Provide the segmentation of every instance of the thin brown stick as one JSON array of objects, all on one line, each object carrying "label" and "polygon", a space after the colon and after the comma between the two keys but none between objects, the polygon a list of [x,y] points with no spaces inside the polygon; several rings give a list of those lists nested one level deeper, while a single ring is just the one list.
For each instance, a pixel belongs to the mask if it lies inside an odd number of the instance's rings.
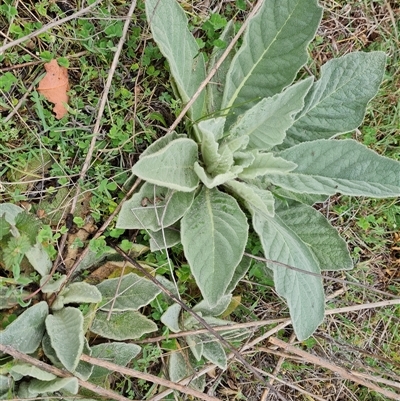
[{"label": "thin brown stick", "polygon": [[[273,386],[275,380],[278,375],[283,364],[286,358],[285,355],[281,355],[272,373],[273,377],[269,380],[269,385]],[[270,391],[270,388],[266,388],[261,397],[260,401],[266,401]],[[289,340],[289,344],[290,344],[294,343],[296,339],[296,336],[293,332]]]},{"label": "thin brown stick", "polygon": [[392,300],[388,300],[372,303],[362,304],[358,305],[354,305],[347,307],[337,308],[333,309],[329,309],[325,311],[325,315],[339,314],[347,312],[351,312],[360,310],[369,309],[388,306],[395,305],[399,305],[400,303],[400,299],[396,299]]},{"label": "thin brown stick", "polygon": [[257,13],[261,6],[264,0],[259,0],[250,13],[244,22],[235,36],[227,47],[222,55],[210,71],[197,90],[182,110],[174,122],[170,127],[167,132],[168,133],[172,132],[182,120],[190,108],[197,99],[200,94],[209,82],[230,52],[241,36],[246,28],[251,18]]},{"label": "thin brown stick", "polygon": [[[400,394],[385,389],[380,387],[341,367],[339,367],[321,358],[299,349],[298,348],[276,338],[277,337],[273,337],[269,339],[270,343],[278,346],[282,348],[286,351],[290,352],[299,356],[303,358],[304,360],[316,365],[323,367],[332,371],[338,374],[343,378],[354,382],[362,385],[387,397],[394,400],[400,400]],[[370,379],[374,379],[371,376]]]},{"label": "thin brown stick", "polygon": [[[128,31],[132,16],[136,7],[137,0],[133,0],[127,15],[123,28],[122,34],[117,47],[109,72],[100,103],[96,121],[93,130],[93,134],[89,148],[85,158],[85,160],[80,173],[75,195],[72,201],[70,213],[74,213],[78,200],[81,191],[79,181],[83,181],[88,170],[89,169],[95,146],[100,130],[101,121],[107,101],[109,91],[111,87],[112,80],[118,64],[119,59]],[[54,267],[58,267],[58,263],[62,256],[66,242],[67,236],[65,233],[61,240],[57,258],[53,265]]]},{"label": "thin brown stick", "polygon": [[[264,371],[262,369],[256,368],[260,373],[261,374],[266,376],[273,380],[285,385],[297,391],[301,394],[303,394],[309,397],[311,397],[311,400],[325,401],[329,401],[326,399],[318,396],[307,391],[302,388],[291,383],[285,380],[279,378],[275,376],[274,375]],[[264,401],[264,399],[260,399],[260,401]]]},{"label": "thin brown stick", "polygon": [[[260,327],[272,324],[286,322],[289,320],[286,318],[282,318],[278,319],[274,319],[258,321],[243,323],[237,323],[221,326],[213,326],[213,329],[217,331],[222,331],[238,329]],[[193,330],[176,333],[169,333],[168,336],[161,336],[153,337],[142,340],[134,342],[137,344],[141,344],[159,342],[167,339],[176,338],[206,333],[209,331],[206,329],[196,329],[198,330]]]},{"label": "thin brown stick", "polygon": [[[158,287],[168,296],[177,303],[187,312],[191,315],[204,327],[211,333],[226,347],[233,352],[240,362],[250,370],[254,373],[254,369],[240,354],[237,349],[236,349],[230,344],[216,331],[200,316],[196,313],[176,296],[167,288],[154,277],[145,269],[134,259],[132,258],[116,245],[114,248],[122,257],[136,268],[146,277],[151,281]],[[257,378],[260,378],[258,374],[256,373]]]},{"label": "thin brown stick", "polygon": [[45,25],[41,28],[21,38],[11,41],[11,42],[0,47],[0,55],[4,54],[4,51],[14,46],[16,46],[41,34],[47,32],[47,30],[51,29],[64,23],[74,19],[88,12],[102,2],[104,0],[96,0],[95,2],[84,8],[66,17],[56,21],[55,20]]},{"label": "thin brown stick", "polygon": [[[57,368],[18,351],[10,346],[4,345],[0,343],[0,351],[7,354],[12,356],[16,359],[33,365],[45,371],[53,374],[59,377],[67,378],[70,377],[75,377],[71,373]],[[80,386],[89,390],[103,397],[114,400],[119,401],[133,401],[129,399],[120,395],[119,394],[88,382],[83,381],[77,378],[79,385]]]},{"label": "thin brown stick", "polygon": [[199,398],[199,399],[207,401],[220,401],[218,398],[212,397],[186,386],[176,383],[170,381],[147,373],[144,373],[112,363],[101,359],[91,357],[87,355],[82,354],[80,359],[93,365],[100,366],[115,372],[152,382],[161,386],[169,387],[170,389],[179,391],[182,393]]},{"label": "thin brown stick", "polygon": [[[251,348],[260,341],[271,336],[283,328],[290,324],[291,320],[287,320],[274,328],[270,330],[261,337],[259,337],[256,341],[252,341],[252,342],[245,345],[240,349],[240,352],[243,352]],[[155,396],[147,401],[162,401],[167,395],[171,393],[171,390],[166,390],[161,393]],[[201,376],[214,369],[216,365],[210,364],[202,368],[198,373],[198,375]],[[180,384],[185,385],[189,383],[194,378],[188,377],[179,382]],[[232,351],[227,357],[228,360],[232,360],[235,356],[235,355]],[[274,391],[278,398],[282,399],[279,394],[277,394],[275,388]]]}]

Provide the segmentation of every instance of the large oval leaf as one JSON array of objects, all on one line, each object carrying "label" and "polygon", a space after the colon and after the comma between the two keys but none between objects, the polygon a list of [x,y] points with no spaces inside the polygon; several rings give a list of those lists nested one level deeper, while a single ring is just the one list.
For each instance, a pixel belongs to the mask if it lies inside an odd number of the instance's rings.
[{"label": "large oval leaf", "polygon": [[101,294],[103,299],[101,309],[104,310],[122,311],[131,310],[137,310],[152,301],[161,291],[154,283],[147,279],[139,276],[133,273],[129,273],[121,278],[109,279],[102,282],[97,287]]},{"label": "large oval leaf", "polygon": [[192,203],[194,196],[194,192],[184,192],[176,191],[163,187],[147,183],[144,183],[139,192],[134,194],[131,199],[125,202],[122,207],[116,224],[117,228],[134,229],[148,229],[153,231],[157,231],[164,227],[170,226],[180,219]]},{"label": "large oval leaf", "polygon": [[129,339],[135,339],[139,338],[144,334],[153,332],[157,330],[157,325],[138,312],[129,310],[129,311],[111,313],[110,319],[108,316],[108,312],[98,311],[92,324],[91,331],[104,337],[110,339],[121,341]]},{"label": "large oval leaf", "polygon": [[[184,12],[176,0],[146,0],[145,4],[147,16],[154,38],[161,51],[167,59],[178,90],[183,102],[187,104],[205,78],[205,64],[203,56],[196,41],[188,29],[188,22]],[[189,114],[192,119],[196,120],[202,117],[204,105],[205,92],[203,92],[190,109]]]},{"label": "large oval leaf", "polygon": [[382,52],[373,52],[367,53],[355,52],[340,58],[331,60],[321,68],[321,77],[313,86],[307,96],[305,107],[298,115],[294,124],[288,131],[282,147],[289,147],[302,142],[329,138],[340,133],[348,132],[358,127],[362,122],[367,104],[376,94],[381,83],[385,68],[386,55]]},{"label": "large oval leaf", "polygon": [[240,263],[247,240],[248,226],[247,219],[234,198],[215,189],[203,188],[182,220],[181,227],[181,234],[185,255],[188,260],[190,267],[203,296],[211,306],[216,305],[225,292],[233,276],[236,266]]},{"label": "large oval leaf", "polygon": [[165,147],[158,151],[140,158],[132,169],[133,174],[153,184],[185,192],[190,192],[196,189],[199,180],[193,169],[193,165],[197,159],[198,150],[197,145],[193,140],[186,138],[179,138],[168,143]]},{"label": "large oval leaf", "polygon": [[0,341],[2,345],[9,345],[21,352],[29,354],[35,352],[41,342],[45,329],[45,320],[48,315],[48,306],[46,302],[42,301],[35,305],[30,307],[24,312],[1,332]]},{"label": "large oval leaf", "polygon": [[[298,71],[307,61],[307,46],[313,38],[321,18],[322,10],[317,4],[316,0],[269,0],[264,2],[256,16],[251,20],[245,34],[243,44],[233,60],[227,75],[222,107],[239,116],[256,104],[261,99],[272,96],[280,92],[293,81]],[[227,117],[232,123],[236,117]]]},{"label": "large oval leaf", "polygon": [[317,262],[309,249],[301,240],[278,216],[270,217],[253,212],[253,226],[260,238],[265,257],[305,271],[304,273],[276,264],[267,263],[274,273],[274,281],[277,292],[287,300],[294,329],[299,340],[304,340],[312,334],[323,320],[325,301],[321,277],[313,276],[305,273],[310,272],[319,274],[320,272]]},{"label": "large oval leaf", "polygon": [[70,307],[66,307],[61,310],[56,312],[46,318],[46,329],[50,339],[51,345],[60,361],[61,361],[65,368],[71,372],[75,370],[79,362],[79,359],[83,351],[84,343],[83,318],[81,311],[76,308]]},{"label": "large oval leaf", "polygon": [[293,192],[331,195],[338,193],[355,196],[369,196],[379,198],[400,196],[400,162],[381,156],[354,140],[319,140],[310,142],[304,142],[279,153],[280,156],[289,161],[295,162],[299,166],[287,174],[268,174],[265,178],[277,185]]}]

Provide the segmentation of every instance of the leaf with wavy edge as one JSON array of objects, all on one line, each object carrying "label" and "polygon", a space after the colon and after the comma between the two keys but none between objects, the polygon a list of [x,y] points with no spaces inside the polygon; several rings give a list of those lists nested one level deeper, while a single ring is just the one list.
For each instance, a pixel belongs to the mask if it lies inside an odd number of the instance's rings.
[{"label": "leaf with wavy edge", "polygon": [[182,242],[185,254],[192,272],[204,298],[212,306],[216,305],[224,294],[242,257],[247,240],[248,232],[248,226],[247,219],[234,198],[215,189],[203,188],[182,220],[181,225]]},{"label": "leaf with wavy edge", "polygon": [[377,198],[400,196],[400,162],[381,156],[354,140],[318,140],[310,142],[304,142],[277,154],[287,160],[299,164],[294,170],[287,174],[268,174],[268,180],[276,185],[291,191],[302,193],[331,195],[338,193],[354,196],[369,196]]},{"label": "leaf with wavy edge", "polygon": [[282,147],[286,148],[302,142],[330,138],[341,133],[349,132],[358,127],[362,122],[368,102],[375,96],[381,83],[385,69],[386,55],[382,52],[354,52],[340,58],[331,60],[321,67],[321,78],[312,87],[306,98],[304,109],[297,115],[294,124],[288,131]]},{"label": "leaf with wavy edge", "polygon": [[[307,60],[307,46],[313,38],[318,27],[322,14],[322,8],[318,6],[316,0],[270,0],[264,2],[255,17],[250,21],[244,37],[243,45],[234,57],[227,75],[223,99],[222,108],[230,108],[229,112],[239,116],[249,109],[262,99],[279,93],[287,86],[291,84],[297,73]],[[236,117],[228,117],[228,127],[233,123]]]},{"label": "leaf with wavy edge", "polygon": [[[279,295],[285,298],[288,304],[294,330],[299,340],[303,340],[309,337],[313,333],[323,320],[325,303],[324,292],[321,278],[290,269],[281,265],[268,263],[268,267],[273,270],[275,287]],[[310,250],[304,243],[278,216],[270,217],[252,211],[254,228],[260,238],[265,258],[276,261],[313,273],[320,274],[318,264]]]},{"label": "leaf with wavy edge", "polygon": [[[146,0],[145,4],[147,17],[153,34],[153,38],[168,61],[169,66],[183,103],[187,103],[189,101],[205,78],[205,65],[204,58],[195,39],[188,29],[188,22],[184,12],[180,5],[174,0]],[[203,115],[205,92],[203,91],[190,109],[189,116],[194,120],[200,119]]]}]

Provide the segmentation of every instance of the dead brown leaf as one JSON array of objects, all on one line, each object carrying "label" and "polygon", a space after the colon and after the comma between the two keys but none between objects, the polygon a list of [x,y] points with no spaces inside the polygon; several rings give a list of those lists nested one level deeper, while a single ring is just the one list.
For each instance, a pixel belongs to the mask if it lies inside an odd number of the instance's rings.
[{"label": "dead brown leaf", "polygon": [[67,113],[65,106],[68,102],[68,97],[67,92],[69,89],[68,73],[66,67],[60,67],[55,59],[44,65],[47,73],[39,83],[38,90],[48,101],[55,104],[54,111],[57,119],[63,118]]}]

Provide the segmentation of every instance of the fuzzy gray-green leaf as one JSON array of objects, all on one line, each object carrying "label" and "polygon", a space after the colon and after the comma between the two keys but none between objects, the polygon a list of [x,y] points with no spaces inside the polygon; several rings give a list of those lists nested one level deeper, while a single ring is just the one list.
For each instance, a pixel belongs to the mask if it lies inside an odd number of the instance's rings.
[{"label": "fuzzy gray-green leaf", "polygon": [[112,313],[110,319],[108,319],[108,312],[98,311],[92,324],[91,329],[92,332],[106,338],[118,341],[141,338],[140,337],[144,334],[153,332],[157,330],[157,326],[153,321],[148,319],[137,311],[128,310],[123,312],[116,312]]},{"label": "fuzzy gray-green leaf", "polygon": [[[92,356],[96,358],[103,359],[116,364],[120,366],[126,366],[132,359],[138,355],[141,350],[141,347],[135,344],[114,342],[115,343],[105,343],[93,346],[92,349]],[[99,366],[95,366],[92,373],[91,378],[97,378],[106,376],[112,373],[111,371],[105,368]]]},{"label": "fuzzy gray-green leaf", "polygon": [[276,157],[271,153],[254,153],[255,158],[251,165],[243,169],[243,171],[237,176],[241,179],[246,180],[250,180],[262,176],[266,175],[268,180],[268,175],[276,173],[283,174],[287,173],[293,170],[297,167],[297,164],[280,157]]},{"label": "fuzzy gray-green leaf", "polygon": [[196,162],[194,165],[194,170],[197,175],[201,181],[207,188],[211,189],[223,184],[228,181],[236,178],[238,175],[238,173],[234,171],[237,170],[240,172],[244,169],[240,167],[231,168],[231,170],[225,173],[218,174],[214,177],[206,173],[203,167]]},{"label": "fuzzy gray-green leaf", "polygon": [[77,303],[96,303],[101,301],[102,297],[100,291],[93,285],[89,284],[85,282],[77,282],[69,284],[60,294],[64,297],[63,302],[64,304]]},{"label": "fuzzy gray-green leaf", "polygon": [[181,331],[180,327],[179,326],[179,316],[182,308],[179,304],[175,303],[171,305],[170,305],[161,317],[161,322],[166,326],[173,332],[176,333]]},{"label": "fuzzy gray-green leaf", "polygon": [[268,217],[253,211],[253,226],[260,238],[265,257],[270,260],[276,261],[305,271],[305,273],[300,272],[278,264],[268,263],[268,267],[274,271],[274,281],[277,292],[287,300],[294,330],[299,340],[303,340],[310,336],[323,320],[325,302],[323,285],[321,277],[305,274],[309,272],[319,274],[320,270],[314,256],[304,242],[278,216]]},{"label": "fuzzy gray-green leaf", "polygon": [[46,329],[50,339],[52,348],[55,350],[57,356],[67,370],[73,372],[76,368],[79,362],[79,359],[83,351],[84,342],[83,319],[82,312],[76,308],[70,307],[66,307],[61,310],[56,312],[52,315],[47,316],[46,321]]},{"label": "fuzzy gray-green leaf", "polygon": [[400,162],[381,156],[354,140],[319,140],[310,142],[304,142],[279,153],[281,157],[298,165],[294,170],[287,174],[268,174],[268,180],[279,186],[291,191],[303,193],[332,195],[338,193],[355,196],[369,196],[377,198],[400,196]]},{"label": "fuzzy gray-green leaf", "polygon": [[196,189],[198,182],[198,178],[193,169],[193,165],[197,159],[198,150],[197,145],[193,140],[186,138],[179,138],[172,141],[160,150],[147,156],[141,157],[132,169],[133,174],[150,183],[160,186],[185,192],[190,192]]},{"label": "fuzzy gray-green leaf", "polygon": [[225,292],[242,257],[248,234],[248,226],[247,219],[234,198],[215,189],[210,190],[203,188],[182,220],[181,225],[182,242],[185,254],[193,274],[203,296],[211,306],[216,305]]},{"label": "fuzzy gray-green leaf", "polygon": [[46,302],[42,301],[30,307],[24,312],[1,332],[0,341],[1,345],[9,345],[23,353],[30,354],[36,351],[40,344],[45,330],[45,320],[48,315],[48,306]]},{"label": "fuzzy gray-green leaf", "polygon": [[183,192],[177,191],[147,183],[144,183],[139,192],[135,193],[132,198],[123,204],[116,223],[116,228],[135,229],[148,229],[154,231],[158,231],[164,227],[170,226],[180,219],[192,203],[194,196],[194,192]]},{"label": "fuzzy gray-green leaf", "polygon": [[27,363],[16,363],[18,364],[13,365],[10,372],[12,373],[16,373],[22,376],[29,376],[38,379],[42,381],[49,381],[53,380],[57,378],[58,377],[51,373],[49,373],[38,367]]},{"label": "fuzzy gray-green leaf", "polygon": [[218,341],[212,340],[212,336],[206,335],[202,335],[201,338],[203,341],[203,353],[204,357],[217,366],[222,369],[226,369],[227,365],[227,357],[225,352],[222,346]]},{"label": "fuzzy gray-green leaf", "polygon": [[179,243],[180,243],[180,229],[173,227],[168,227],[155,232],[149,232],[150,238],[150,248],[151,252],[152,252],[169,248]]},{"label": "fuzzy gray-green leaf", "polygon": [[260,213],[272,217],[274,214],[274,206],[275,202],[274,197],[271,192],[265,189],[261,189],[253,185],[243,182],[231,180],[226,183],[225,182],[225,186],[234,192],[238,196],[242,198],[249,209],[256,210]]},{"label": "fuzzy gray-green leaf", "polygon": [[244,113],[235,125],[230,129],[230,135],[236,136],[249,135],[249,143],[246,149],[258,149],[266,151],[283,142],[287,129],[293,125],[295,115],[304,107],[304,99],[313,81],[313,78],[309,78],[289,87],[281,93],[277,94],[272,97],[264,98],[250,109]]},{"label": "fuzzy gray-green leaf", "polygon": [[288,207],[281,206],[276,210],[277,214],[288,227],[295,232],[298,236],[310,249],[319,265],[319,269],[327,271],[349,269],[353,268],[353,263],[351,258],[345,241],[339,235],[337,231],[322,214],[312,207],[296,202],[290,202]]},{"label": "fuzzy gray-green leaf", "polygon": [[49,393],[53,393],[57,391],[64,390],[71,394],[77,394],[79,387],[78,383],[78,379],[74,377],[67,377],[65,378],[58,378],[51,381],[43,381],[35,379],[30,381],[29,386],[29,392],[38,394]]},{"label": "fuzzy gray-green leaf", "polygon": [[[204,58],[199,48],[195,39],[188,29],[188,21],[182,8],[176,0],[146,0],[145,4],[147,17],[155,40],[161,51],[167,59],[178,90],[183,102],[187,103],[194,94],[204,79],[205,77],[205,65]],[[204,90],[191,108],[189,114],[192,119],[196,120],[202,117],[204,106],[205,92]]]},{"label": "fuzzy gray-green leaf", "polygon": [[[263,2],[258,13],[250,22],[244,37],[243,45],[234,57],[227,75],[222,108],[229,108],[229,112],[239,116],[249,109],[262,99],[266,97],[270,97],[280,92],[293,81],[298,71],[307,61],[307,46],[313,38],[319,24],[322,13],[322,8],[318,6],[316,0],[269,0]],[[228,117],[232,124],[236,117]]]},{"label": "fuzzy gray-green leaf", "polygon": [[97,287],[102,296],[102,304],[101,309],[107,311],[109,310],[118,311],[137,310],[152,301],[161,291],[154,283],[149,280],[134,273],[130,273],[120,278],[108,279],[99,284]]},{"label": "fuzzy gray-green leaf", "polygon": [[289,147],[302,142],[330,138],[338,134],[348,132],[358,127],[363,119],[367,104],[376,94],[383,77],[385,67],[386,55],[382,52],[356,52],[330,61],[321,67],[321,78],[314,84],[306,98],[305,108],[297,115],[294,125],[288,130],[287,135],[282,147]]}]

